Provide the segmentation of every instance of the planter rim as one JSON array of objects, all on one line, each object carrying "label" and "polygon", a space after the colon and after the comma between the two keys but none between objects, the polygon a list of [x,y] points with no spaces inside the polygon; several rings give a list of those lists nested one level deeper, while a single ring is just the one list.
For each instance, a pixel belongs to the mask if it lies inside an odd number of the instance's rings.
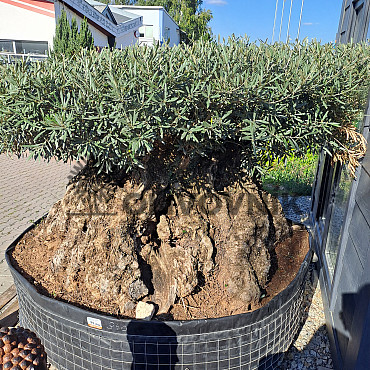
[{"label": "planter rim", "polygon": [[302,284],[304,277],[312,256],[312,250],[311,245],[296,275],[286,288],[280,292],[262,307],[253,311],[224,317],[216,318],[185,320],[161,321],[157,320],[145,321],[133,319],[121,319],[114,316],[82,308],[61,300],[54,299],[43,294],[37,291],[36,287],[27,280],[12,264],[10,256],[15,247],[25,234],[34,228],[45,216],[44,216],[31,225],[14,240],[6,250],[5,255],[6,261],[13,276],[17,278],[27,289],[44,307],[48,307],[57,305],[70,315],[71,321],[75,321],[81,324],[80,320],[73,318],[83,316],[96,318],[106,323],[109,322],[110,326],[106,329],[106,325],[102,325],[104,329],[91,329],[100,332],[105,331],[118,333],[122,333],[122,327],[127,325],[132,322],[140,323],[147,328],[151,327],[151,331],[154,336],[159,334],[156,330],[156,326],[161,326],[164,324],[175,330],[178,335],[194,335],[194,330],[201,334],[213,327],[219,327],[220,330],[229,330],[243,323],[243,326],[252,324],[263,319],[286,304],[289,299],[294,295],[293,291]]}]

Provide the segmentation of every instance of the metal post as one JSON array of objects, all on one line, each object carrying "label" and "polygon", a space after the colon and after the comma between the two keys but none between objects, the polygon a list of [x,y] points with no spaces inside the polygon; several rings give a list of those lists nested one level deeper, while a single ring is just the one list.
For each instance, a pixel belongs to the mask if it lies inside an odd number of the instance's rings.
[{"label": "metal post", "polygon": [[289,17],[287,31],[287,37],[286,41],[288,44],[289,38],[289,32],[291,17],[292,6],[293,0],[291,0],[290,8]]},{"label": "metal post", "polygon": [[280,43],[281,36],[282,24],[284,11],[285,1],[287,0],[283,0],[283,4],[281,18],[280,26],[279,37],[279,41]]},{"label": "metal post", "polygon": [[273,27],[272,40],[272,44],[274,40],[275,25],[276,23],[276,17],[277,13],[278,1],[280,0],[276,0],[276,6],[275,10],[274,23]]},{"label": "metal post", "polygon": [[302,15],[304,0],[302,0],[300,14],[299,24],[297,37],[297,41],[299,41],[299,37],[301,24]]}]

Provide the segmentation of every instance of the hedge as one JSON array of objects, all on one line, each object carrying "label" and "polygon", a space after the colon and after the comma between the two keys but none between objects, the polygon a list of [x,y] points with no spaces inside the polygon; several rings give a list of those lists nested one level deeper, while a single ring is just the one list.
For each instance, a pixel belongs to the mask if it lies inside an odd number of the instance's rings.
[{"label": "hedge", "polygon": [[141,47],[130,47],[123,50],[83,51],[69,57],[53,55],[45,62],[26,62],[0,66],[0,151],[20,154],[28,150],[34,157],[53,158],[64,160],[84,158],[91,160],[98,170],[108,173],[120,168],[131,170],[143,166],[150,157],[158,154],[158,146],[170,145],[174,156],[186,157],[190,161],[200,161],[204,158],[212,158],[215,152],[227,155],[230,147],[238,148],[238,167],[248,170],[251,174],[263,171],[264,164],[295,152],[298,156],[323,145],[337,159],[356,163],[365,143],[352,124],[360,119],[369,88],[370,74],[369,64],[370,46],[363,44],[321,44],[315,41],[292,44],[276,43],[272,45],[264,43],[258,45],[247,40],[234,38],[223,44],[201,41],[192,45]]}]

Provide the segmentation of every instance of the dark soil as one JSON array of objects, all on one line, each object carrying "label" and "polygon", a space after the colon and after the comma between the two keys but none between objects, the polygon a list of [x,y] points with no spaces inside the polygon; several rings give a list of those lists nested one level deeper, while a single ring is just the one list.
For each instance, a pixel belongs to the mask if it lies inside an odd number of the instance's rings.
[{"label": "dark soil", "polygon": [[126,318],[134,317],[137,301],[151,301],[157,305],[157,319],[186,319],[220,317],[249,311],[260,307],[286,287],[296,274],[308,249],[308,239],[306,231],[296,229],[292,237],[292,229],[283,214],[281,206],[277,199],[262,191],[258,185],[249,181],[216,189],[196,188],[174,191],[175,186],[145,185],[128,179],[120,183],[99,181],[92,183],[81,175],[71,183],[63,199],[55,204],[45,219],[19,242],[12,255],[14,265],[44,294],[95,311]]},{"label": "dark soil", "polygon": [[[276,254],[272,262],[274,273],[266,287],[265,292],[258,303],[253,306],[236,304],[233,299],[227,292],[227,282],[220,283],[215,277],[211,278],[201,283],[196,292],[184,298],[179,299],[171,308],[169,312],[165,314],[158,315],[155,319],[164,320],[183,320],[222,317],[247,312],[263,306],[279,293],[286,288],[296,275],[309,249],[308,233],[302,226],[294,225],[293,236],[278,244],[275,249]],[[15,261],[19,261],[18,268],[24,273],[25,269],[35,276],[46,274],[49,269],[51,248],[49,249],[39,248],[38,250],[29,248],[20,249],[18,246],[13,254]],[[34,283],[40,292],[54,298],[64,296],[65,293],[57,291],[51,287],[50,290],[44,288],[42,284],[42,280],[35,280],[28,274],[26,274],[29,280]],[[86,307],[85,300],[83,303],[76,297],[77,299],[66,300],[74,304],[82,305],[84,308],[94,307],[93,301]],[[113,310],[108,307],[96,307],[96,311],[107,313]],[[26,239],[32,239],[34,233],[32,230],[26,237]],[[37,269],[26,267],[28,266],[37,266]],[[147,301],[151,301],[148,297]]]}]

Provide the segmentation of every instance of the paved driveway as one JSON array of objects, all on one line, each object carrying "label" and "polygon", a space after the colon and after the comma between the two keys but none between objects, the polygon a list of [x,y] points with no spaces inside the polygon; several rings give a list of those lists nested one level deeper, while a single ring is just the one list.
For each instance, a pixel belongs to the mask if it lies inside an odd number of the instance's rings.
[{"label": "paved driveway", "polygon": [[64,195],[67,183],[70,176],[76,172],[76,163],[70,164],[66,164],[53,160],[48,163],[41,160],[36,161],[32,159],[24,158],[10,157],[2,153],[0,156],[0,296],[13,282],[5,261],[4,254],[6,249],[14,239],[36,220],[48,212],[52,205]]}]

